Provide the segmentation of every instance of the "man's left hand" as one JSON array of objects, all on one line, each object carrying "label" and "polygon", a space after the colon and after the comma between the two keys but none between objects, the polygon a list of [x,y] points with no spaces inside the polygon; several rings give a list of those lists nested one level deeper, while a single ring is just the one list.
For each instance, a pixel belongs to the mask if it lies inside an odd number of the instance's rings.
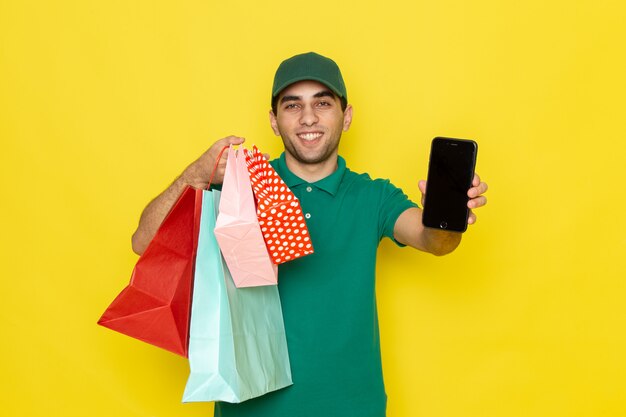
[{"label": "man's left hand", "polygon": [[[470,213],[468,219],[468,224],[475,224],[477,219],[473,210],[486,205],[487,201],[486,197],[483,195],[488,189],[488,183],[482,182],[478,174],[475,174],[472,183],[472,187],[468,190],[467,194],[469,198],[467,205],[470,210]],[[427,185],[426,180],[422,180],[417,184],[422,194],[421,203],[423,208],[424,204]]]}]

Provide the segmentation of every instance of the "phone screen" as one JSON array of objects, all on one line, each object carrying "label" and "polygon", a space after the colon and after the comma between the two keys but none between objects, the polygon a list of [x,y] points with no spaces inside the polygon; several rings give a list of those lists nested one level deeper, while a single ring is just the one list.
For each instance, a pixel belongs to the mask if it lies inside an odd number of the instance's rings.
[{"label": "phone screen", "polygon": [[469,211],[467,204],[469,198],[467,194],[473,178],[477,152],[477,143],[471,140],[436,137],[432,142],[427,182],[427,187],[424,205],[423,220],[424,226],[434,228],[460,232],[464,232],[467,228],[467,222]]}]

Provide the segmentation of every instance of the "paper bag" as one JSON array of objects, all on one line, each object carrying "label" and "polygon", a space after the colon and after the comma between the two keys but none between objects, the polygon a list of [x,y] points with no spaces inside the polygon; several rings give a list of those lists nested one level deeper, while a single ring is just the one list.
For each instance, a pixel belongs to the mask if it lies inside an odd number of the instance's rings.
[{"label": "paper bag", "polygon": [[229,150],[222,188],[219,210],[215,227],[215,235],[234,281],[236,287],[244,287],[276,284],[278,271],[276,265],[272,263],[259,225],[251,183],[243,152],[237,153],[231,145]]},{"label": "paper bag", "polygon": [[130,283],[115,299],[100,318],[98,324],[170,351],[187,357],[192,284],[201,205],[201,191],[187,186],[165,219],[147,248],[137,262],[132,273]]},{"label": "paper bag", "polygon": [[215,207],[219,206],[219,191],[204,191],[195,273],[191,321],[189,351],[190,374],[183,396],[183,402],[212,401],[241,402],[290,385],[292,381],[280,300],[277,286],[262,286],[236,289],[220,252],[213,230],[215,226],[216,212]]},{"label": "paper bag", "polygon": [[270,257],[275,264],[280,264],[313,253],[314,251],[299,201],[256,147],[255,145],[252,151],[246,151],[246,160],[255,197],[257,201],[257,215]]}]

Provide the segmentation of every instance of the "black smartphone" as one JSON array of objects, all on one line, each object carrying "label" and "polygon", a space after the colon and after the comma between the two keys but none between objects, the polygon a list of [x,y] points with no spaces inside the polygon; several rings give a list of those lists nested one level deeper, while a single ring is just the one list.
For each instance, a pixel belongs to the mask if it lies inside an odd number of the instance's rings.
[{"label": "black smartphone", "polygon": [[427,184],[422,222],[427,227],[458,232],[464,232],[467,228],[467,223],[469,212],[467,205],[469,198],[466,194],[470,188],[474,175],[478,146],[474,140],[437,137],[432,140],[428,171]]}]

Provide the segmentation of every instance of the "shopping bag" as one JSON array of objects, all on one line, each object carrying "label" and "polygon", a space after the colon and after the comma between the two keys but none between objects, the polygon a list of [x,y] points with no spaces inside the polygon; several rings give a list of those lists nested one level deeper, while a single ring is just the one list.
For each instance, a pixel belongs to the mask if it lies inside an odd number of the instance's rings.
[{"label": "shopping bag", "polygon": [[280,301],[277,286],[263,286],[243,288],[236,288],[220,252],[213,230],[216,218],[216,209],[219,205],[219,191],[204,191],[195,273],[191,319],[189,352],[190,374],[183,396],[183,402],[213,401],[240,402],[291,385],[292,381]]},{"label": "shopping bag", "polygon": [[114,300],[99,319],[98,324],[170,351],[187,357],[192,283],[200,215],[202,191],[187,186],[165,219],[147,248],[135,265],[129,284]]},{"label": "shopping bag", "polygon": [[252,151],[245,150],[247,164],[254,193],[257,203],[257,215],[270,257],[275,264],[280,264],[313,253],[314,251],[299,201],[258,149],[254,146]]},{"label": "shopping bag", "polygon": [[266,285],[277,285],[278,267],[272,263],[259,225],[251,183],[243,152],[238,152],[231,146],[229,150],[222,187],[218,214],[215,227],[215,235],[236,286],[243,287]]}]

